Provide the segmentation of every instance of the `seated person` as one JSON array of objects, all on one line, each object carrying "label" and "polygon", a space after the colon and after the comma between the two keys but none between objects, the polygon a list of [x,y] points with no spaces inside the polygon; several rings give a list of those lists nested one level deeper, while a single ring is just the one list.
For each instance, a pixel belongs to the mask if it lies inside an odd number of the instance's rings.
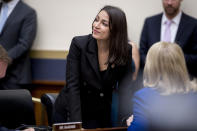
[{"label": "seated person", "polygon": [[[2,47],[4,46],[0,45],[0,74],[0,78],[3,78],[5,76],[6,72],[5,71],[7,70],[1,70],[2,67],[5,68],[7,68],[7,66],[1,66],[1,65],[5,63],[10,64],[11,62],[10,56],[9,58],[7,51]],[[0,131],[17,131],[13,129],[7,129],[7,128],[0,125]],[[24,130],[22,131],[34,131],[34,129],[33,128],[29,128]]]},{"label": "seated person", "polygon": [[151,47],[148,52],[145,65],[144,72],[144,86],[146,87],[136,92],[133,98],[133,120],[128,128],[128,131],[132,131],[137,130],[141,131],[146,130],[163,130],[167,131],[174,130],[172,131],[179,130],[183,131],[197,130],[197,101],[197,86],[195,82],[190,80],[186,66],[183,52],[179,46],[174,43],[158,42]]}]

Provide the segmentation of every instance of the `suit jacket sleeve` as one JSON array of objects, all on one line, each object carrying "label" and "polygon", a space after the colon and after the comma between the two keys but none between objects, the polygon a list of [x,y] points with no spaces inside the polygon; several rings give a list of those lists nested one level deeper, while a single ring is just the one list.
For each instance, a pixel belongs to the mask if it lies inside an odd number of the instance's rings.
[{"label": "suit jacket sleeve", "polygon": [[[60,122],[66,122],[67,120],[72,122],[77,121],[81,121],[81,111],[80,92],[80,53],[80,48],[77,44],[77,40],[74,38],[72,41],[67,58],[66,73],[66,86],[63,88],[55,102],[55,109],[64,119],[65,120]],[[69,116],[66,115],[69,114]]]},{"label": "suit jacket sleeve", "polygon": [[[12,59],[16,59],[20,57],[20,56],[24,54],[23,53],[28,51],[31,47],[35,38],[36,33],[37,23],[36,12],[32,9],[30,9],[26,14],[23,22],[21,26],[21,29],[18,37],[18,41],[15,45],[14,47],[9,50],[8,49],[8,54]],[[19,26],[18,24],[17,26]]]},{"label": "suit jacket sleeve", "polygon": [[140,63],[142,67],[144,66],[146,57],[149,47],[147,47],[148,39],[148,35],[147,30],[148,32],[147,18],[144,23],[144,24],[141,35],[140,42]]},{"label": "suit jacket sleeve", "polygon": [[145,112],[147,107],[145,106],[147,106],[143,99],[143,95],[142,97],[140,96],[144,94],[137,93],[139,94],[135,94],[133,98],[133,114],[134,116],[133,121],[129,127],[128,126],[128,131],[143,131],[147,130],[148,126],[147,121],[148,123],[148,120]]},{"label": "suit jacket sleeve", "polygon": [[67,91],[69,98],[69,105],[70,119],[72,121],[81,121],[81,111],[80,94],[80,59],[80,49],[77,45],[77,40],[75,39],[73,39],[71,45],[67,59],[66,79],[67,84],[66,89],[67,87],[68,93]]},{"label": "suit jacket sleeve", "polygon": [[184,51],[184,54],[186,59],[186,63],[189,65],[196,65],[197,67],[197,20],[196,23],[192,33],[189,39],[189,42],[186,44],[188,44],[190,48],[189,49]]},{"label": "suit jacket sleeve", "polygon": [[189,16],[183,13],[179,27],[179,29],[177,33],[177,37],[175,42],[180,45],[183,50],[185,56],[186,62],[188,69],[189,72],[191,76],[197,77],[197,72],[196,68],[197,64],[197,21],[196,19]]}]

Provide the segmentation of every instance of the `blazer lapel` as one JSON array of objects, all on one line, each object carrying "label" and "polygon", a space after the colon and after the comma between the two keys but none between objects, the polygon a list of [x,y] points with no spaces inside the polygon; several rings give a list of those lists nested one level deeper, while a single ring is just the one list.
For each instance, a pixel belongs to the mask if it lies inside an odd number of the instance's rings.
[{"label": "blazer lapel", "polygon": [[155,42],[156,42],[160,41],[161,37],[160,39],[161,35],[161,24],[162,14],[160,14],[157,18],[157,20],[155,20],[155,24],[153,25],[156,26],[152,28],[155,29]]},{"label": "blazer lapel", "polygon": [[182,14],[179,26],[177,32],[175,40],[175,42],[181,46],[183,44],[180,43],[180,39],[183,32],[184,32],[184,28],[187,22],[186,18],[185,20],[185,15],[183,12]]},{"label": "blazer lapel", "polygon": [[21,2],[22,1],[19,1],[11,13],[7,19],[2,31],[3,34],[4,30],[6,30],[7,26],[10,26],[8,25],[16,19],[14,18],[20,14]]},{"label": "blazer lapel", "polygon": [[101,79],[101,78],[99,71],[99,67],[98,56],[97,49],[98,51],[97,44],[97,43],[95,39],[93,38],[91,38],[87,46],[87,49],[86,56],[92,68],[96,74],[99,79]]}]

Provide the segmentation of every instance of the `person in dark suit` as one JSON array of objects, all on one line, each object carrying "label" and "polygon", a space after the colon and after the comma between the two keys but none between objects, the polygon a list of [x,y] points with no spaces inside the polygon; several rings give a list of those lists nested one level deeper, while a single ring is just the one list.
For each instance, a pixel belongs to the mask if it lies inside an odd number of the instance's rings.
[{"label": "person in dark suit", "polygon": [[[132,84],[132,79],[134,71],[134,66],[137,69],[133,63],[137,60],[133,57],[134,60],[132,62],[132,50],[138,50],[130,45],[128,42],[127,26],[125,13],[120,9],[116,7],[110,6],[104,6],[97,15],[92,25],[92,34],[87,35],[83,36],[78,36],[73,38],[67,58],[66,73],[66,85],[60,93],[56,100],[55,105],[55,111],[53,119],[54,123],[82,121],[83,128],[92,128],[111,127],[111,115],[112,92],[118,85],[119,101],[120,106],[119,112],[125,106],[128,101],[127,99],[132,93],[134,89],[128,85]],[[120,113],[120,118],[126,114]]]},{"label": "person in dark suit", "polygon": [[[6,69],[5,70],[7,71],[1,71],[6,73],[5,77],[0,79],[0,89],[18,89],[23,88],[25,84],[30,84],[31,82],[31,71],[29,53],[31,47],[35,38],[36,32],[36,22],[37,24],[36,12],[30,7],[20,0],[2,0],[3,3],[1,7],[0,24],[0,36],[0,45],[2,45],[8,53],[8,56],[11,58],[12,62],[7,68],[1,68],[0,70]],[[8,66],[8,63],[4,62],[4,66]],[[6,19],[4,22],[5,17],[6,15]]]},{"label": "person in dark suit", "polygon": [[196,101],[197,97],[197,85],[195,81],[190,81],[183,52],[181,48],[178,44],[172,43],[163,42],[159,42],[152,45],[147,54],[146,61],[144,69],[144,88],[136,92],[133,98],[133,120],[128,128],[128,131],[143,131],[147,130],[164,131],[186,131],[197,130],[197,105]]},{"label": "person in dark suit", "polygon": [[[197,20],[181,11],[180,8],[182,0],[162,0],[163,4],[164,12],[160,14],[146,18],[141,34],[140,45],[141,68],[143,69],[145,61],[146,56],[149,49],[155,42],[161,41],[174,42],[178,44],[182,49],[184,53],[186,60],[187,67],[191,77],[197,77],[197,47]],[[169,32],[167,33],[167,22],[169,21],[171,22],[170,29],[170,33]],[[165,33],[169,34],[171,35],[170,36],[169,40],[165,40]]]}]

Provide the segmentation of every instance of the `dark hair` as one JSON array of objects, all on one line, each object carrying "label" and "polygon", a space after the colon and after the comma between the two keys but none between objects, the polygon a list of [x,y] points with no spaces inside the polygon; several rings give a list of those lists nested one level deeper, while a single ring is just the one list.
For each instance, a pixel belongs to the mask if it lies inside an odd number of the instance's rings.
[{"label": "dark hair", "polygon": [[109,16],[109,21],[110,35],[109,42],[110,40],[109,47],[109,54],[108,63],[111,64],[120,65],[124,65],[128,63],[130,59],[131,62],[131,58],[130,57],[131,55],[129,51],[128,38],[127,26],[127,22],[125,14],[120,8],[112,6],[107,6],[109,5],[105,6],[100,10],[100,12],[104,10],[105,11],[106,11]]}]

